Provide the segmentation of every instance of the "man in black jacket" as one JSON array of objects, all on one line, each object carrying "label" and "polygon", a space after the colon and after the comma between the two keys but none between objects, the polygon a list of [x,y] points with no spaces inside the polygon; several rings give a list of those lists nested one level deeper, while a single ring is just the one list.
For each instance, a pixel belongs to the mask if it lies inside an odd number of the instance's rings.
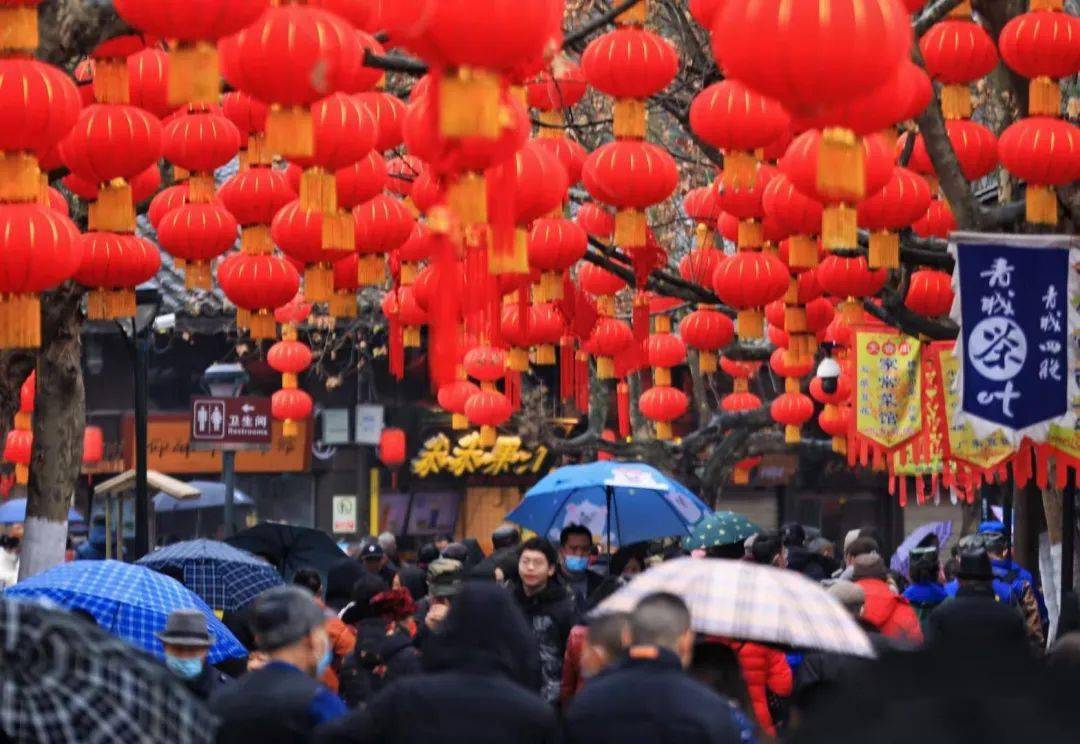
[{"label": "man in black jacket", "polygon": [[494,583],[468,583],[457,596],[440,630],[433,634],[423,650],[426,673],[402,679],[375,696],[365,708],[321,728],[314,739],[319,744],[429,744],[437,742],[552,744],[559,738],[554,712],[534,693],[523,687],[534,676],[523,664],[536,657],[536,650],[528,625],[507,591]]},{"label": "man in black jacket", "polygon": [[221,720],[217,738],[218,744],[300,744],[307,741],[316,726],[344,715],[346,710],[340,699],[317,681],[332,659],[332,647],[324,627],[325,616],[308,591],[289,585],[266,590],[254,603],[252,626],[258,648],[269,654],[270,662],[226,687],[211,699],[211,709]]},{"label": "man in black jacket", "polygon": [[686,674],[684,670],[691,661],[694,636],[690,626],[690,613],[682,600],[673,595],[661,593],[644,597],[631,615],[630,624],[632,643],[627,659],[594,679],[573,700],[565,718],[565,743],[570,744],[624,744],[628,742],[648,742],[688,744],[738,744],[742,741],[740,726],[728,701]]},{"label": "man in black jacket", "polygon": [[516,598],[532,627],[538,649],[541,676],[539,688],[542,697],[550,703],[556,703],[560,698],[563,662],[568,637],[577,617],[575,597],[558,576],[559,558],[555,548],[546,539],[536,537],[526,541],[522,546],[518,563],[518,580],[514,585]]}]

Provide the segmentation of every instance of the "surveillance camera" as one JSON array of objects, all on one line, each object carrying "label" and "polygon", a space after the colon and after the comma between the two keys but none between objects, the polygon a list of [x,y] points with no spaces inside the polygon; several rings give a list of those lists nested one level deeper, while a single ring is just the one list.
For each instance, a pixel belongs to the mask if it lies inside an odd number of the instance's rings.
[{"label": "surveillance camera", "polygon": [[817,377],[821,380],[822,388],[825,393],[830,395],[836,393],[841,372],[840,366],[836,360],[831,357],[825,357],[819,364],[816,373]]},{"label": "surveillance camera", "polygon": [[174,312],[156,317],[153,322],[153,330],[157,333],[165,333],[176,328],[176,316]]}]

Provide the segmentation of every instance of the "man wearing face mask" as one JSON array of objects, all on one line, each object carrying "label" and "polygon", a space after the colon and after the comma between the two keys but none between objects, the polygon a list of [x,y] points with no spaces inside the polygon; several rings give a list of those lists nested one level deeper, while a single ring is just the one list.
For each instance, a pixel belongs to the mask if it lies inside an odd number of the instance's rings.
[{"label": "man wearing face mask", "polygon": [[589,569],[589,557],[592,546],[592,536],[588,528],[579,524],[572,524],[565,527],[560,534],[560,553],[567,576],[568,583],[574,594],[578,613],[585,612],[588,597],[603,583],[603,577]]},{"label": "man wearing face mask", "polygon": [[259,649],[268,655],[269,661],[265,666],[244,676],[211,699],[211,708],[221,720],[217,738],[218,744],[257,742],[264,744],[282,744],[308,741],[315,727],[344,715],[347,710],[340,699],[318,681],[332,660],[332,645],[324,628],[325,616],[308,591],[295,586],[268,589],[255,601],[251,622],[252,630]]},{"label": "man wearing face mask", "polygon": [[168,617],[164,631],[156,635],[164,645],[166,667],[182,681],[192,694],[204,701],[209,700],[225,682],[224,676],[205,661],[214,639],[208,630],[206,619],[200,611],[193,609],[174,610]]}]

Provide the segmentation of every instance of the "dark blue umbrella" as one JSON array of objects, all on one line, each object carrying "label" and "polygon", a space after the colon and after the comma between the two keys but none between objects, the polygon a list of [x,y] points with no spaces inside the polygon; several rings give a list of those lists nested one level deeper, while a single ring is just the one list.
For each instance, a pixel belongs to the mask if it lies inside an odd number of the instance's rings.
[{"label": "dark blue umbrella", "polygon": [[[26,498],[14,498],[0,504],[0,523],[6,524],[19,523],[25,522],[27,501]],[[73,523],[78,522],[80,523],[84,521],[82,515],[74,509],[69,509],[68,516],[68,521]]]},{"label": "dark blue umbrella", "polygon": [[209,630],[215,639],[208,657],[212,665],[229,658],[246,656],[247,652],[202,599],[175,580],[144,567],[112,560],[63,563],[12,586],[5,591],[5,597],[49,600],[69,610],[82,610],[92,615],[98,626],[138,647],[163,658],[164,650],[156,635],[164,629],[168,614],[177,609],[199,609],[207,619]]},{"label": "dark blue umbrella", "polygon": [[157,571],[169,566],[183,571],[183,584],[199,596],[216,611],[235,611],[247,605],[265,590],[283,584],[281,576],[272,565],[244,551],[218,541],[197,539],[172,544],[143,557],[137,563]]},{"label": "dark blue umbrella", "polygon": [[611,545],[622,545],[664,537],[688,535],[692,526],[712,511],[683,485],[650,466],[640,463],[603,461],[587,464],[563,467],[549,474],[528,491],[520,504],[507,515],[507,519],[550,539],[557,539],[561,530],[569,524],[583,524],[596,536],[610,536]]}]

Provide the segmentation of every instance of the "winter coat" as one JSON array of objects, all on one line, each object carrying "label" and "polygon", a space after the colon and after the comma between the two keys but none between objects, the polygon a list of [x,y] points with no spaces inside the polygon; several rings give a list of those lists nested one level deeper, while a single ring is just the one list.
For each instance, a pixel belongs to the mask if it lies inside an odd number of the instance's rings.
[{"label": "winter coat", "polygon": [[339,694],[351,709],[367,701],[376,693],[397,679],[420,672],[421,667],[419,654],[408,634],[396,629],[388,633],[386,623],[380,618],[368,618],[358,623],[355,649],[341,664]]},{"label": "winter coat", "polygon": [[560,701],[565,705],[582,687],[585,681],[581,671],[581,661],[588,634],[588,628],[584,625],[575,625],[569,635],[564,656]]},{"label": "winter coat", "polygon": [[866,578],[855,582],[864,590],[866,598],[862,617],[880,630],[883,635],[893,638],[901,638],[913,643],[921,643],[924,639],[917,615],[904,597],[895,593],[884,580]]},{"label": "winter coat", "polygon": [[[872,668],[875,662],[871,659],[828,651],[815,650],[806,652],[796,673],[793,697],[794,703],[801,711],[812,710],[824,696],[828,695],[844,684],[849,683],[860,674]],[[909,651],[913,648],[901,641],[885,637],[870,623],[860,618],[858,622],[865,632],[879,660],[897,653]]]},{"label": "winter coat", "polygon": [[[346,624],[336,616],[331,616],[325,621],[324,626],[330,640],[334,657],[332,665],[324,672],[321,680],[326,687],[335,693],[339,692],[339,679],[338,670],[345,660],[354,650],[356,643],[356,632],[354,628]],[[319,603],[325,610],[325,604]]]},{"label": "winter coat", "polygon": [[909,585],[903,593],[904,598],[908,600],[919,620],[921,629],[925,632],[927,619],[932,611],[949,596],[944,586],[936,582],[923,582]]},{"label": "winter coat", "polygon": [[742,676],[748,690],[756,719],[761,729],[770,735],[775,735],[775,726],[768,704],[768,692],[780,697],[789,697],[793,689],[793,676],[785,654],[781,651],[771,647],[755,643],[734,641],[725,641],[736,652]]},{"label": "winter coat", "polygon": [[225,686],[210,700],[210,708],[221,721],[217,734],[217,744],[249,744],[256,741],[262,744],[303,744],[309,741],[316,726],[339,717],[347,711],[339,698],[310,676],[294,666],[280,662],[271,662],[262,668],[252,672]]},{"label": "winter coat", "polygon": [[956,597],[948,599],[932,612],[928,620],[927,633],[927,646],[972,647],[995,651],[1022,648],[1025,642],[1026,634],[1023,618],[1017,606],[1001,602],[994,587],[988,583],[960,585]]},{"label": "winter coat", "polygon": [[575,598],[572,592],[563,584],[553,579],[547,585],[544,590],[534,596],[527,596],[520,584],[516,584],[514,595],[531,626],[537,643],[541,676],[539,691],[542,697],[551,704],[559,700],[561,690],[563,662],[568,637],[577,617]]},{"label": "winter coat", "polygon": [[185,687],[196,697],[205,702],[217,694],[220,688],[229,683],[228,678],[212,665],[204,663],[203,668],[199,675],[189,680],[182,680]]},{"label": "winter coat", "polygon": [[1028,636],[1035,648],[1043,648],[1045,644],[1045,630],[1048,626],[1048,617],[1044,602],[1031,574],[1013,561],[1005,559],[994,559],[991,564],[994,578],[1009,585],[1018,600],[1018,604],[1023,615]]},{"label": "winter coat", "polygon": [[569,744],[626,744],[630,742],[648,742],[652,744],[740,744],[741,727],[727,700],[685,673],[678,657],[670,651],[653,647],[631,648],[628,658],[592,679],[571,702],[564,718],[564,743]]},{"label": "winter coat", "polygon": [[431,744],[435,742],[552,744],[558,740],[558,726],[553,709],[521,683],[534,678],[526,662],[536,657],[535,645],[529,625],[506,589],[490,583],[470,584],[457,596],[440,632],[432,634],[424,650],[424,673],[399,680],[375,696],[365,708],[321,729],[314,740],[322,744]]}]

